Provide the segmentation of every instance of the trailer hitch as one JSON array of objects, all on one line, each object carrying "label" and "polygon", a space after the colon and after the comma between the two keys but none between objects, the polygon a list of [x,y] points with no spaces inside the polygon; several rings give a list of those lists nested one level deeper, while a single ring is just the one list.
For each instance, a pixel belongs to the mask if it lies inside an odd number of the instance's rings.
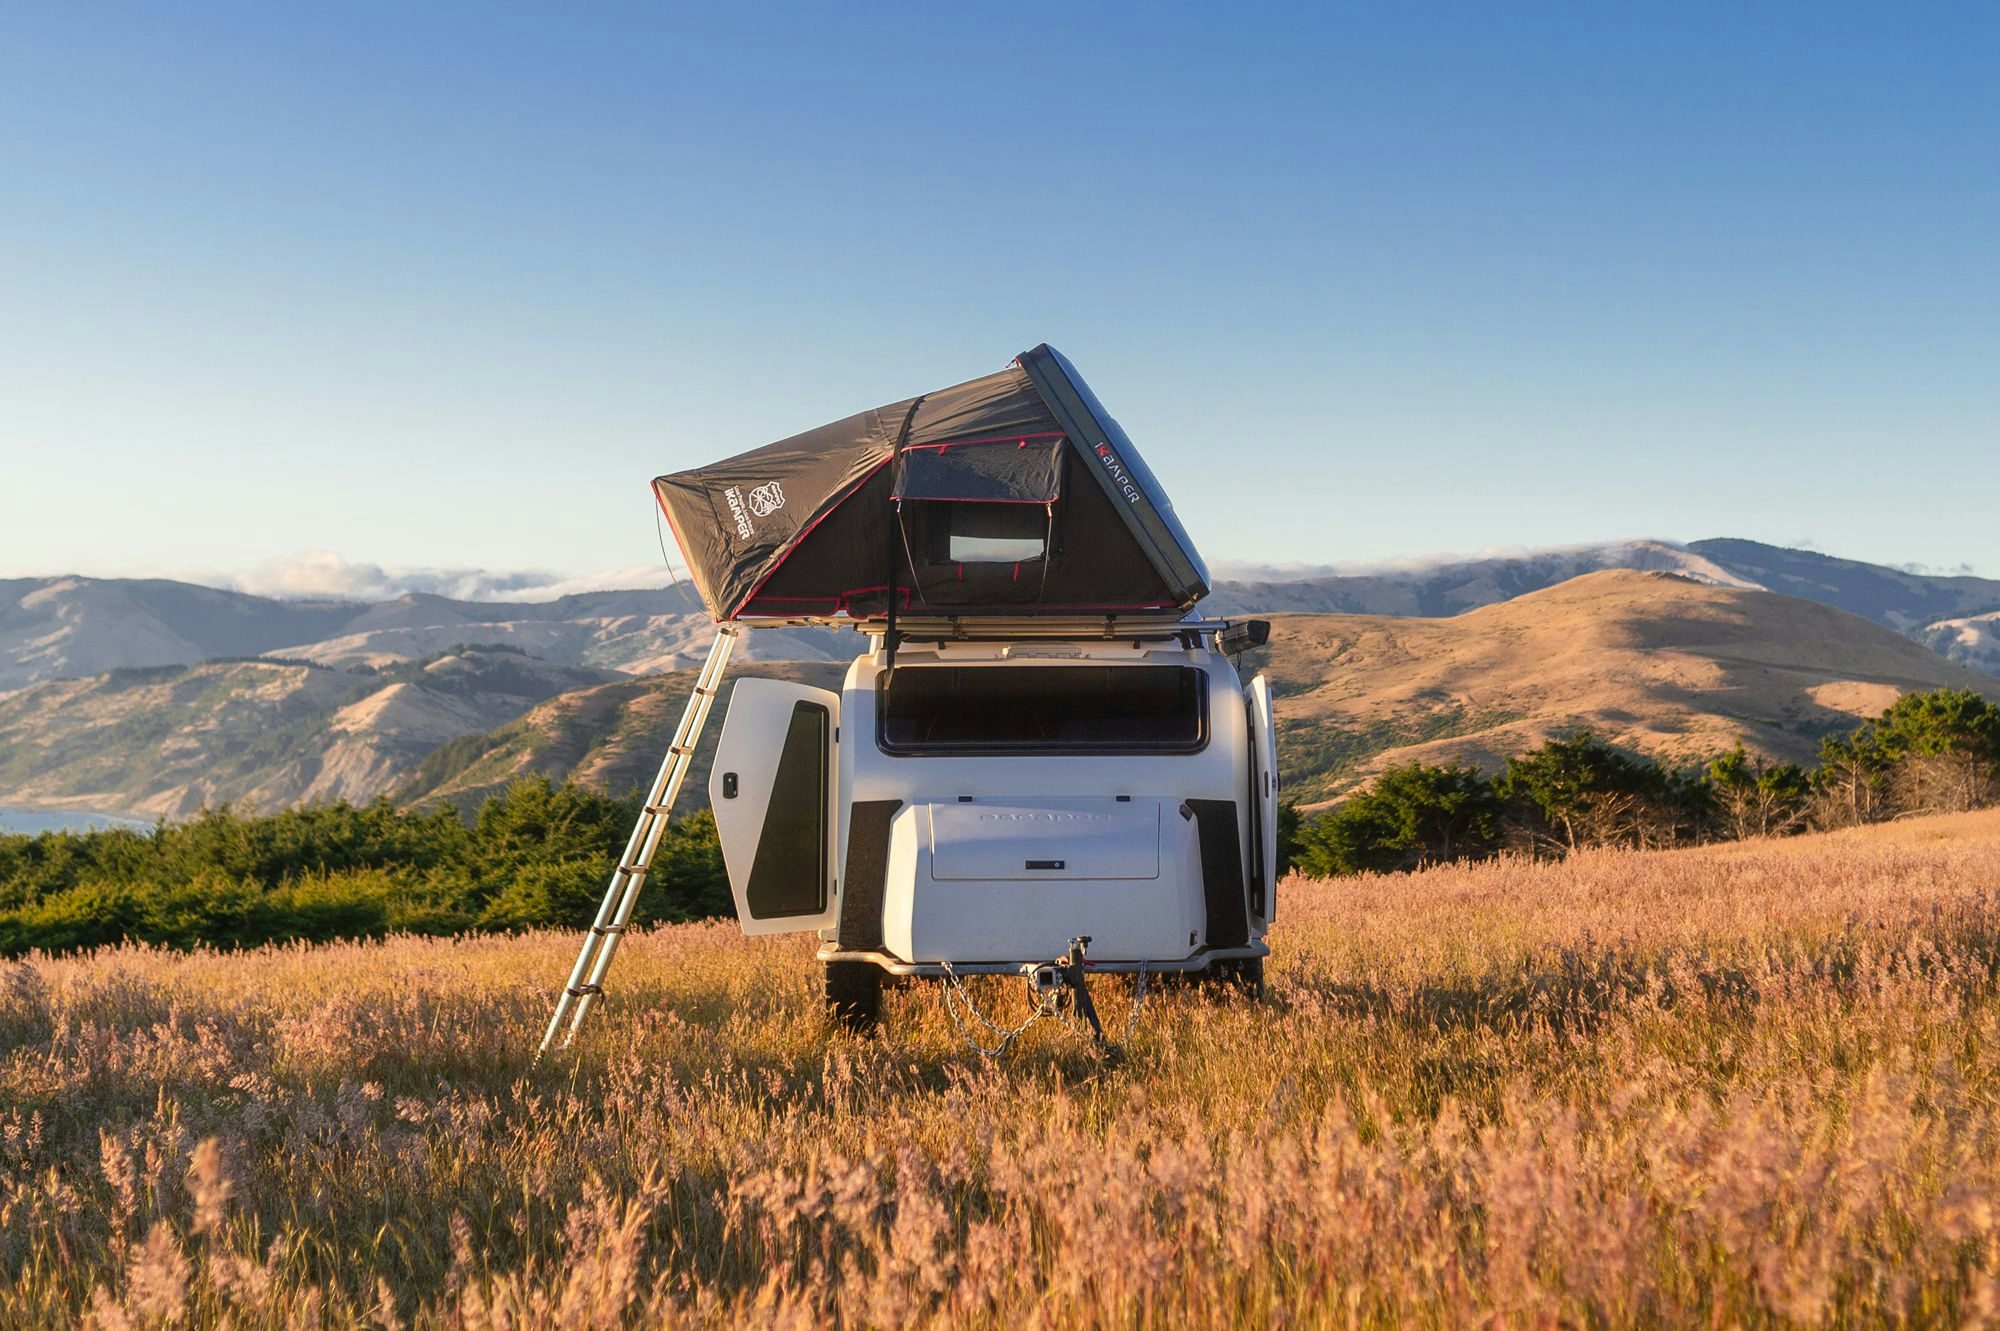
[{"label": "trailer hitch", "polygon": [[1071,938],[1068,952],[1054,964],[1060,968],[1063,982],[1069,989],[1078,1010],[1091,1027],[1094,1041],[1101,1046],[1108,1043],[1088,987],[1086,975],[1087,948],[1091,940],[1090,935]]},{"label": "trailer hitch", "polygon": [[[1106,1035],[1087,983],[1089,935],[1071,938],[1068,951],[1053,962],[1023,965],[1020,972],[1026,980],[1030,1011],[1025,1021],[1008,1030],[981,1013],[950,964],[944,963],[946,1009],[956,1027],[974,1049],[990,1057],[1004,1053],[1011,1043],[1038,1021],[1054,1016],[1067,1020],[1072,1009],[1089,1024],[1094,1045],[1106,1058],[1118,1058],[1135,1030],[1146,997],[1148,973],[1143,962],[1138,966],[1132,1006],[1121,1043],[1112,1043]],[[966,1021],[967,1015],[999,1039],[990,1047],[975,1036]]]}]

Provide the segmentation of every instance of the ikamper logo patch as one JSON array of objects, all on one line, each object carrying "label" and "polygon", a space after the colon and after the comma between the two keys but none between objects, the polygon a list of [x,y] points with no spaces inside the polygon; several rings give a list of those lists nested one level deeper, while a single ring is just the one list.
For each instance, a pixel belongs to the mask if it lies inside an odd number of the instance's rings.
[{"label": "ikamper logo patch", "polygon": [[752,487],[746,496],[735,486],[727,487],[723,493],[740,540],[747,542],[753,539],[755,529],[752,518],[766,518],[783,507],[786,500],[779,483],[775,481]]},{"label": "ikamper logo patch", "polygon": [[740,540],[747,542],[753,538],[754,528],[744,502],[743,497],[738,487],[731,486],[724,490],[724,496]]}]

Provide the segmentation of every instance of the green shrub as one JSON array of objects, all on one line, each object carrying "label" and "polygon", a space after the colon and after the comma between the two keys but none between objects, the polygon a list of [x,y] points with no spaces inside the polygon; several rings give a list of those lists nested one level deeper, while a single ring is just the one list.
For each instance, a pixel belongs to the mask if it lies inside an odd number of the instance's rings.
[{"label": "green shrub", "polygon": [[[477,928],[580,927],[589,922],[638,812],[638,802],[530,776],[485,802],[469,825],[450,809],[410,813],[388,803],[315,805],[255,818],[221,807],[147,835],[124,830],[0,837],[0,956],[37,948],[62,952],[132,939],[172,946],[252,946],[277,941],[378,937],[390,932],[447,933]],[[682,920],[729,913],[731,903],[711,815],[704,810],[667,828],[635,919]]]}]

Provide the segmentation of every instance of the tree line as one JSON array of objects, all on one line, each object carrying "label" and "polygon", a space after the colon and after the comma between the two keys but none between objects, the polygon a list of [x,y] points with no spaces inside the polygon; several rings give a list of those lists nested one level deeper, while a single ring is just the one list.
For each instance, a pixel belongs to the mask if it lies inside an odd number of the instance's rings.
[{"label": "tree line", "polygon": [[[486,801],[468,821],[450,808],[411,813],[382,800],[363,806],[332,802],[253,817],[222,807],[148,833],[124,829],[0,836],[0,955],[76,949],[130,940],[177,946],[250,946],[279,941],[379,937],[394,931],[437,934],[588,923],[639,811],[640,796],[616,797],[531,776]],[[664,834],[635,918],[641,921],[694,919],[732,912],[732,904],[711,814],[703,810],[675,820]]]},{"label": "tree line", "polygon": [[1971,690],[1943,689],[1904,697],[1848,734],[1823,737],[1816,766],[1762,763],[1739,744],[1731,751],[1700,765],[1673,768],[1617,749],[1583,729],[1508,760],[1502,771],[1490,777],[1472,766],[1412,763],[1387,768],[1371,787],[1320,816],[1299,821],[1288,845],[1292,867],[1316,876],[1402,870],[1511,853],[1553,858],[1587,847],[1657,848],[1836,828],[1912,815],[1964,811],[2000,801],[2000,709]]}]

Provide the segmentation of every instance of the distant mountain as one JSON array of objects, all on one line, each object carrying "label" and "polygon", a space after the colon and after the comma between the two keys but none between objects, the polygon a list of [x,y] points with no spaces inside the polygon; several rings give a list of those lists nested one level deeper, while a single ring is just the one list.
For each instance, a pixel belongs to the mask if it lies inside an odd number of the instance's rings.
[{"label": "distant mountain", "polygon": [[[552,662],[641,674],[697,663],[707,652],[714,626],[677,591],[591,592],[539,603],[459,601],[417,593],[380,603],[286,601],[168,581],[64,577],[0,581],[0,692],[47,679],[91,676],[112,669],[192,664],[215,658],[273,655],[334,666],[381,665],[422,658],[467,641],[510,645]],[[760,630],[739,649],[746,659],[844,659],[853,655],[852,638],[830,630]]]},{"label": "distant mountain", "polygon": [[[552,662],[642,675],[699,664],[713,639],[713,625],[675,589],[589,592],[544,602],[468,601],[417,592],[386,601],[286,601],[168,581],[66,578],[0,580],[0,692],[41,680],[226,657],[269,655],[339,666],[416,660],[463,642],[504,643]],[[1720,587],[1762,588],[1832,605],[1904,632],[1975,668],[1994,668],[1979,635],[1932,627],[2000,609],[2000,580],[1927,575],[1742,540],[1707,540],[1685,546],[1649,541],[1418,561],[1356,569],[1246,570],[1221,580],[1201,609],[1212,616],[1296,612],[1445,617],[1513,599],[1606,568],[1668,572]],[[748,660],[847,660],[861,648],[853,633],[821,629],[770,629],[748,634],[738,652]]]},{"label": "distant mountain", "polygon": [[1294,570],[1283,576],[1258,576],[1254,570],[1221,581],[1212,597],[1202,603],[1203,612],[1219,616],[1291,612],[1446,617],[1550,587],[1581,575],[1611,569],[1669,572],[1717,586],[1750,587],[1757,586],[1689,549],[1663,542],[1642,540],[1601,545],[1422,560],[1358,569]]},{"label": "distant mountain", "polygon": [[1913,636],[1932,649],[1965,666],[2000,676],[2000,609],[1984,614],[1941,620],[1927,626]]},{"label": "distant mountain", "polygon": [[[544,603],[465,602],[417,593],[366,608],[336,635],[269,648],[272,654],[305,658],[335,665],[403,661],[471,637],[518,648],[544,659],[641,675],[699,665],[709,652],[715,627],[705,612],[687,610],[680,594],[670,591],[591,592]],[[859,651],[859,640],[852,632],[829,629],[762,629],[745,636],[738,648],[743,660],[846,660]]]},{"label": "distant mountain", "polygon": [[265,811],[326,798],[365,801],[383,793],[444,742],[504,725],[546,698],[616,678],[612,672],[551,664],[511,651],[471,648],[384,670],[339,670],[300,661],[239,660],[118,670],[87,679],[47,681],[0,698],[0,789],[12,803],[179,817],[223,801]]},{"label": "distant mountain", "polygon": [[187,664],[213,658],[261,655],[286,643],[308,641],[331,633],[368,607],[352,603],[287,602],[173,581],[61,577],[0,580],[0,691],[49,678],[90,676],[109,670]]},{"label": "distant mountain", "polygon": [[1203,610],[1217,615],[1288,612],[1447,617],[1552,587],[1583,574],[1614,569],[1669,572],[1712,586],[1765,590],[1829,605],[1894,629],[1969,668],[2000,675],[2000,580],[1920,573],[1745,540],[1713,539],[1683,545],[1643,541],[1455,559],[1425,560],[1361,570],[1288,569],[1282,576],[1246,576],[1222,582]]},{"label": "distant mountain", "polygon": [[1767,590],[1828,604],[1906,633],[1949,618],[2000,609],[2000,579],[1924,574],[1745,540],[1716,539],[1693,542],[1686,548],[1735,575]]},{"label": "distant mountain", "polygon": [[[1280,695],[1281,764],[1290,794],[1310,803],[1332,799],[1396,760],[1470,761],[1495,770],[1507,756],[1580,726],[1669,762],[1704,760],[1742,741],[1766,759],[1811,761],[1821,735],[1850,729],[1909,691],[1969,686],[2000,702],[2000,681],[1959,667],[1888,629],[1827,606],[1747,588],[1709,585],[1678,575],[1612,569],[1452,617],[1277,615],[1270,645],[1246,663],[1269,671]],[[684,702],[693,671],[596,686],[553,698],[489,735],[469,736],[441,747],[391,792],[399,803],[471,805],[523,774],[538,773],[617,791],[639,786],[653,774]],[[837,688],[842,667],[829,663],[747,666],[744,672]],[[705,781],[712,728],[688,791]]]},{"label": "distant mountain", "polygon": [[[1282,758],[1291,794],[1308,802],[1332,799],[1395,759],[1470,760],[1486,766],[1577,725],[1667,760],[1699,760],[1743,741],[1770,759],[1809,759],[1819,736],[1878,712],[1903,691],[1961,685],[2000,699],[2000,681],[1959,667],[1889,628],[1812,601],[1665,572],[1597,571],[1451,616],[1279,614],[1270,646],[1257,655],[1279,686]],[[594,667],[552,664],[509,648],[470,647],[410,662],[332,667],[303,660],[251,659],[111,671],[85,680],[45,681],[0,698],[0,795],[6,803],[183,816],[222,800],[264,810],[317,799],[389,797],[404,805],[467,807],[530,772],[622,792],[652,776],[694,676],[685,668],[634,678]],[[437,598],[407,597],[344,621],[357,635],[444,629]],[[840,661],[746,662],[743,672],[835,687],[859,640],[827,632]],[[710,726],[686,798],[697,801],[718,726]],[[1454,596],[1496,585],[1491,571],[1451,583]],[[1991,619],[1969,619],[1954,632],[1991,643]],[[457,625],[467,635],[492,627],[469,621]]]},{"label": "distant mountain", "polygon": [[1700,584],[1679,576],[1614,570],[1593,574],[1453,617],[1281,616],[1261,656],[1280,694],[1281,764],[1290,794],[1306,802],[1330,800],[1394,761],[1470,761],[1495,770],[1507,757],[1575,727],[1589,727],[1612,742],[1670,761],[1696,761],[1722,752],[1739,740],[1769,759],[1809,761],[1820,737],[1878,713],[1902,693],[1947,686],[1973,688],[2000,702],[2000,680],[1962,668],[1882,626],[1822,604],[1760,591]]}]

